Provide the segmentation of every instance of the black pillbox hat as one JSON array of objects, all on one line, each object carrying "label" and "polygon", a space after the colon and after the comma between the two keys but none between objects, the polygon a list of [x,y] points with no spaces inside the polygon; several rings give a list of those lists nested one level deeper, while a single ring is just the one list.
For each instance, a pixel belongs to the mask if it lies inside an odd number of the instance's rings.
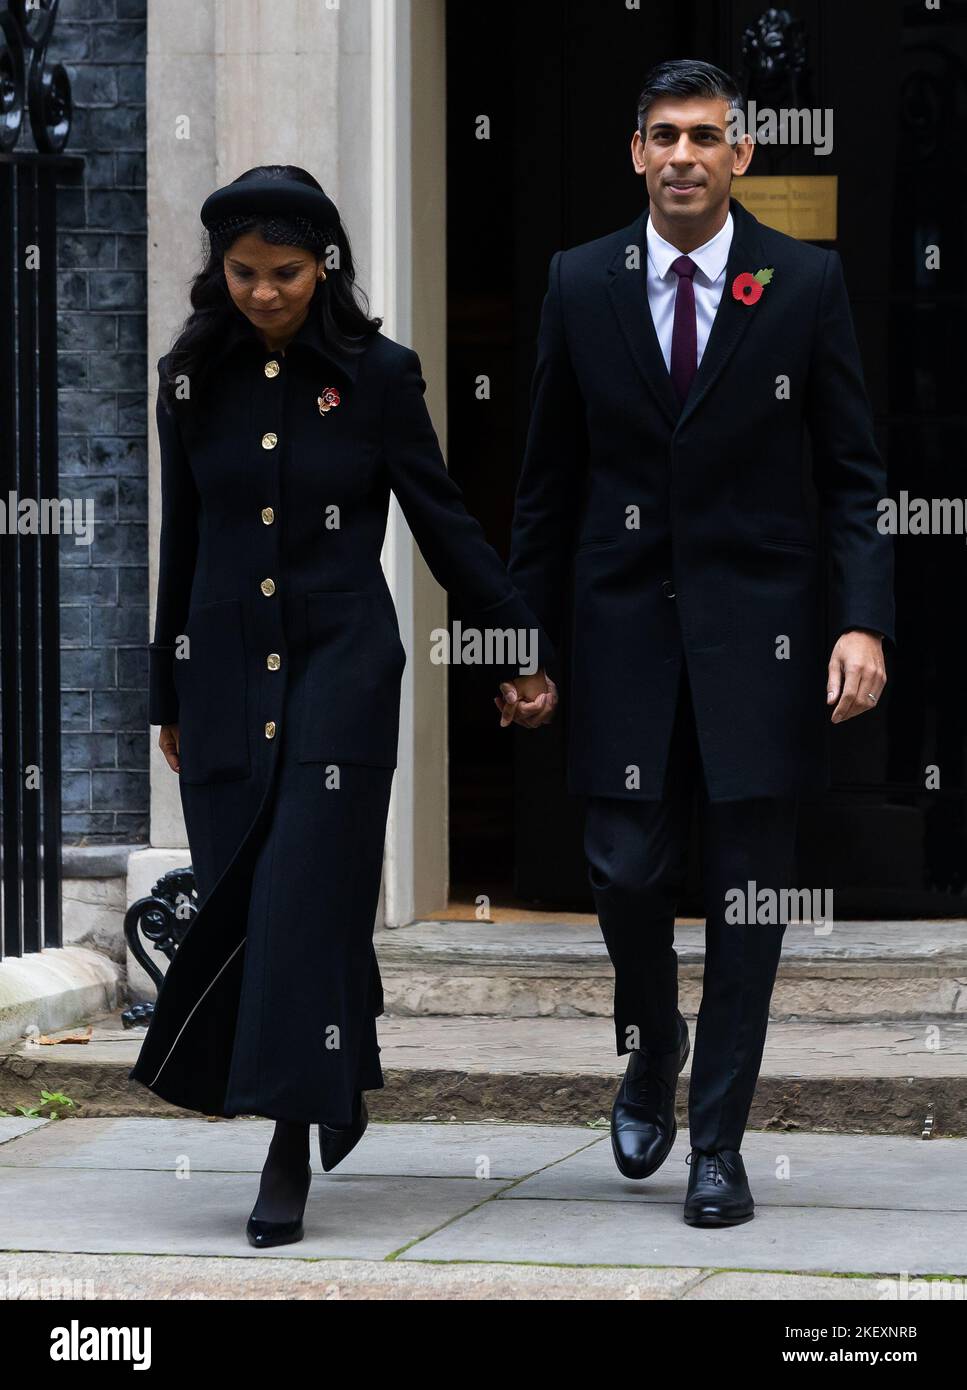
[{"label": "black pillbox hat", "polygon": [[336,207],[324,192],[300,181],[288,178],[259,176],[255,178],[236,180],[215,190],[205,199],[200,212],[201,222],[210,230],[227,219],[256,213],[292,218],[305,218],[321,229],[339,226],[340,219]]}]

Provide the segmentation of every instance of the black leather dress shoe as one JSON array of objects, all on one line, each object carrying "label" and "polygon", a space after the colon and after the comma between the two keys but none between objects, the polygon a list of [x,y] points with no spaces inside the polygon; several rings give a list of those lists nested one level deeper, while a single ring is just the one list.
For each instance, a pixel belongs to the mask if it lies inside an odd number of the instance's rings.
[{"label": "black leather dress shoe", "polygon": [[739,1224],[751,1220],[754,1215],[754,1204],[741,1154],[733,1149],[710,1152],[692,1149],[688,1159],[690,1170],[688,1187],[684,1210],[684,1220],[689,1225],[715,1227]]},{"label": "black leather dress shoe", "polygon": [[320,1123],[319,1128],[320,1152],[323,1169],[328,1172],[337,1166],[359,1142],[368,1125],[368,1112],[363,1093],[359,1092],[356,1099],[355,1114],[352,1125],[347,1127],[335,1127]]},{"label": "black leather dress shoe", "polygon": [[[304,1237],[303,1217],[305,1201],[303,1201],[303,1212],[291,1220],[279,1221],[270,1221],[256,1218],[250,1215],[246,1227],[246,1233],[249,1243],[259,1249],[284,1244],[297,1242]],[[312,1173],[311,1165],[307,1164],[306,1175],[306,1200],[310,1189]]]},{"label": "black leather dress shoe", "polygon": [[635,1179],[647,1178],[664,1163],[674,1144],[677,1133],[675,1102],[678,1077],[689,1055],[690,1047],[688,1026],[679,1012],[679,1046],[673,1051],[659,1054],[635,1049],[630,1054],[626,1072],[612,1108],[611,1141],[617,1167],[624,1176]]}]

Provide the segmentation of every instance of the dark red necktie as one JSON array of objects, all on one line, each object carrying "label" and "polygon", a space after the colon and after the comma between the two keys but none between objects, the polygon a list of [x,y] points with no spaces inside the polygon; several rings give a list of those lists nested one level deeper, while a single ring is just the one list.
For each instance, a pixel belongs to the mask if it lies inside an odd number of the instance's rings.
[{"label": "dark red necktie", "polygon": [[682,255],[672,263],[671,268],[678,276],[670,359],[670,372],[672,383],[683,406],[697,368],[697,331],[693,279],[697,266],[687,255]]}]

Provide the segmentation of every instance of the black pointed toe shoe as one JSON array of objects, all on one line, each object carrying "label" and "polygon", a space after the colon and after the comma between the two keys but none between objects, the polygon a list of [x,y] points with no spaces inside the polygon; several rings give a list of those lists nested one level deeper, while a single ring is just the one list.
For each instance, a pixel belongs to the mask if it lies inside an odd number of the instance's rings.
[{"label": "black pointed toe shoe", "polygon": [[249,1243],[256,1248],[266,1248],[278,1245],[297,1242],[303,1239],[304,1233],[303,1218],[305,1203],[310,1189],[312,1174],[311,1165],[306,1164],[306,1194],[303,1204],[303,1210],[294,1218],[281,1221],[270,1221],[249,1216],[246,1227],[246,1233]]},{"label": "black pointed toe shoe", "polygon": [[360,1140],[368,1125],[368,1112],[363,1092],[358,1092],[353,1123],[346,1127],[335,1127],[323,1123],[319,1124],[320,1155],[324,1171],[328,1172],[335,1168],[348,1154]]},{"label": "black pointed toe shoe", "polygon": [[755,1206],[740,1153],[734,1150],[706,1152],[692,1148],[687,1160],[690,1165],[689,1181],[684,1210],[684,1220],[688,1225],[714,1227],[740,1224],[753,1219]]},{"label": "black pointed toe shoe", "polygon": [[679,1045],[675,1050],[665,1053],[651,1053],[644,1049],[631,1051],[626,1071],[612,1108],[611,1141],[616,1165],[624,1176],[634,1179],[647,1178],[664,1163],[674,1144],[677,1133],[675,1102],[678,1077],[684,1066],[690,1051],[689,1031],[685,1020],[679,1012]]}]

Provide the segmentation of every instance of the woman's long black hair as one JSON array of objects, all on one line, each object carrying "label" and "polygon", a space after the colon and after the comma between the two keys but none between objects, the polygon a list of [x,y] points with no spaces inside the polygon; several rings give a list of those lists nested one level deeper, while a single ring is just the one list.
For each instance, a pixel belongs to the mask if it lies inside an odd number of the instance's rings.
[{"label": "woman's long black hair", "polygon": [[[206,263],[194,279],[189,294],[192,309],[167,356],[166,367],[159,382],[159,396],[170,413],[176,409],[183,419],[185,407],[199,405],[204,397],[204,383],[223,346],[238,329],[240,313],[228,292],[223,265],[226,238],[212,238],[205,232],[208,248]],[[368,337],[380,329],[383,320],[369,315],[367,297],[356,285],[351,246],[341,221],[335,227],[324,229],[328,243],[338,248],[338,265],[327,268],[326,279],[318,281],[308,312],[315,317],[325,340],[345,352],[363,351]],[[227,245],[248,231],[257,230],[266,241],[320,251],[320,237],[303,222],[254,212],[248,218],[235,220]],[[288,165],[253,166],[232,182],[239,183],[256,178],[292,178],[322,191],[316,179],[301,167]],[[175,397],[176,377],[190,381],[190,399]]]}]

